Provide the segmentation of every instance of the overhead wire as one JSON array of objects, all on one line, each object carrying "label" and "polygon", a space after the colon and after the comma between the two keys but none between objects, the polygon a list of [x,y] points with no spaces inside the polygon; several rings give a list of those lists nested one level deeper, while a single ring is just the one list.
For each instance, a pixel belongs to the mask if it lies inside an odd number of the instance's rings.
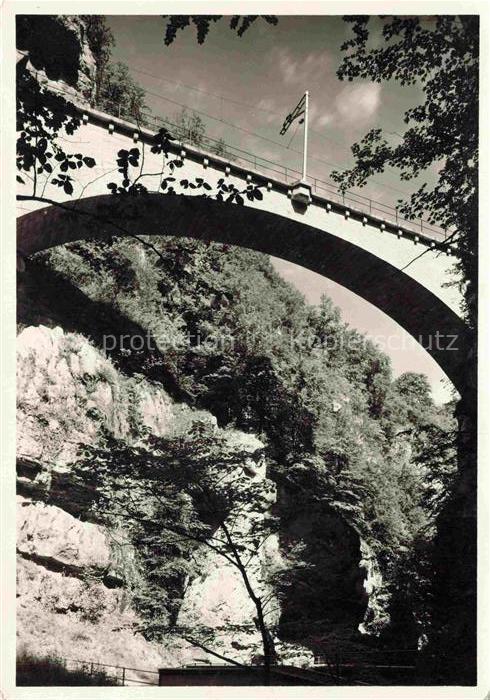
[{"label": "overhead wire", "polygon": [[[247,108],[254,112],[258,110],[278,117],[282,119],[284,115],[276,111],[257,105],[251,105],[245,102],[220,94],[209,91],[162,75],[158,76],[145,70],[131,66],[130,70],[161,81],[172,83],[176,85],[220,100],[221,106],[221,117],[217,117],[208,113],[162,95],[146,88],[141,88],[145,93],[189,110],[213,120],[219,121],[228,126],[273,144],[281,148],[300,154],[300,150],[290,148],[292,138],[287,146],[274,140],[223,119],[223,101]],[[347,144],[309,127],[309,131],[314,134],[343,148],[348,148]],[[341,169],[347,167],[346,163],[340,164],[310,155],[310,159],[328,166]],[[372,180],[372,183],[407,196],[411,193],[394,186]],[[386,133],[403,138],[397,131],[386,131]]]},{"label": "overhead wire", "polygon": [[[199,87],[190,85],[190,84],[161,75],[156,75],[145,70],[131,66],[130,70],[158,80],[174,84],[179,87],[194,91],[226,102],[247,108],[254,112],[261,111],[283,119],[283,113],[258,105],[251,105],[245,102],[220,94],[209,91]],[[350,144],[344,140],[340,141],[329,136],[310,127],[310,131],[315,134],[340,146],[344,146],[348,148]],[[401,135],[394,131],[386,131],[386,133],[398,136],[402,138]]]},{"label": "overhead wire", "polygon": [[[289,150],[292,153],[301,154],[302,150],[291,148],[292,137],[288,145],[284,144],[228,121],[220,118],[181,102],[172,99],[160,94],[147,89],[148,88],[140,88],[144,93],[152,96],[180,107],[186,109],[190,110],[195,113],[213,120],[254,137],[265,141],[285,150]],[[340,168],[345,167],[338,164],[310,155],[309,159],[335,168]],[[406,196],[409,194],[392,186],[383,184],[376,181],[372,180],[372,184],[377,184],[381,187],[391,189],[400,193]],[[228,145],[237,150],[243,150],[229,144]]]}]

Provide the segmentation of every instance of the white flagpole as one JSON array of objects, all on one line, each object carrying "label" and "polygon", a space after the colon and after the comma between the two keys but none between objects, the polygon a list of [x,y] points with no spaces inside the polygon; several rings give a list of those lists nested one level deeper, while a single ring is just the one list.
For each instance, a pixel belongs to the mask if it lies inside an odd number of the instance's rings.
[{"label": "white flagpole", "polygon": [[307,147],[308,125],[308,109],[309,93],[307,90],[305,93],[305,101],[304,124],[304,141],[303,164],[303,171],[302,180],[306,182],[307,160]]}]

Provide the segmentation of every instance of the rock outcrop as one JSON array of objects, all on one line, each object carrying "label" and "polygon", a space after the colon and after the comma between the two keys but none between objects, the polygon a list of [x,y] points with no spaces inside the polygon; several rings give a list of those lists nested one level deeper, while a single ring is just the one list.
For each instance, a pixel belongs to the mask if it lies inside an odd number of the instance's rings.
[{"label": "rock outcrop", "polygon": [[85,516],[90,499],[70,477],[70,463],[75,459],[80,446],[97,440],[101,427],[116,436],[131,440],[139,423],[161,437],[170,429],[175,409],[161,385],[122,376],[109,361],[82,336],[63,332],[62,328],[30,327],[24,329],[18,336],[18,489],[19,495],[18,524],[18,649],[40,655],[45,654],[150,669],[178,663],[178,650],[171,652],[171,640],[164,646],[147,642],[138,630],[141,622],[132,608],[124,584],[132,564],[132,551],[117,546],[110,533],[98,524],[79,519]]},{"label": "rock outcrop", "polygon": [[[18,337],[18,481],[19,503],[18,536],[18,627],[19,647],[37,654],[79,655],[85,659],[143,668],[179,665],[201,659],[208,662],[217,661],[212,655],[170,635],[163,645],[146,641],[140,632],[142,623],[132,605],[127,583],[137,581],[140,574],[130,545],[98,523],[88,507],[93,496],[71,477],[70,468],[83,444],[97,444],[103,430],[131,444],[142,426],[160,438],[193,421],[201,413],[172,401],[161,385],[142,376],[125,376],[83,335],[41,325],[23,327]],[[314,617],[326,617],[330,633],[339,626],[352,635],[367,609],[364,632],[370,632],[383,611],[377,602],[382,585],[374,556],[361,544],[358,536],[334,511],[317,516],[306,512],[292,518],[282,535],[269,537],[249,573],[255,590],[268,601],[266,616],[271,628],[277,629],[276,648],[283,663],[310,666],[314,656],[300,638],[283,635],[295,598],[279,598],[273,584],[274,576],[286,567],[291,543],[311,548],[311,566],[328,558],[327,577],[320,581]],[[224,630],[213,648],[223,655],[246,663],[261,658],[261,637],[254,621],[257,614],[238,569],[204,547],[194,553],[199,562],[199,575],[188,581],[177,621],[179,628],[205,626]],[[251,483],[259,484],[273,508],[276,499],[276,485],[268,478],[266,461],[256,457],[265,447],[255,436],[228,429],[227,440],[251,456],[243,466]],[[265,513],[251,510],[231,519],[246,533]],[[215,422],[212,416],[201,411],[203,420]],[[106,648],[104,640],[109,635],[111,642]]]},{"label": "rock outcrop", "polygon": [[363,583],[364,588],[366,592],[367,604],[367,608],[362,622],[359,626],[359,631],[363,634],[378,635],[390,623],[390,617],[387,611],[389,607],[390,597],[381,572],[378,561],[375,554],[370,546],[365,541],[361,539],[361,557],[360,566],[365,570],[365,577]]},{"label": "rock outcrop", "polygon": [[[56,92],[63,94],[72,101],[89,104],[94,96],[96,72],[96,61],[89,45],[86,23],[81,16],[69,15],[43,15],[35,18],[35,30],[31,25],[31,17],[26,15],[18,18],[17,27],[17,61],[25,61],[27,67],[40,83],[46,84]],[[50,41],[46,41],[46,36],[50,36]]]},{"label": "rock outcrop", "polygon": [[[144,668],[161,665],[178,665],[198,658],[213,659],[194,647],[170,638],[166,644],[148,643],[137,630],[141,625],[125,587],[129,572],[137,577],[130,546],[121,547],[115,536],[92,519],[88,508],[91,498],[70,476],[70,467],[82,445],[98,441],[102,429],[130,442],[142,425],[159,437],[171,434],[177,419],[183,424],[200,413],[173,403],[160,385],[140,377],[136,379],[122,375],[103,354],[80,335],[54,328],[28,326],[18,335],[18,481],[19,503],[18,528],[18,648],[38,654],[77,655],[86,659]],[[201,574],[188,584],[177,625],[191,627],[198,624],[231,629],[217,646],[223,654],[246,662],[260,654],[260,636],[254,624],[255,611],[237,568],[205,549],[199,552]],[[268,623],[275,624],[281,612],[268,579],[282,564],[277,537],[272,537],[263,545],[258,563],[249,571],[255,590],[269,597]],[[272,505],[275,500],[275,486],[266,476],[266,461],[254,462],[254,456],[264,445],[255,437],[232,429],[229,433],[229,444],[251,454],[244,467],[251,481],[260,482]],[[279,650],[286,662],[306,665],[312,662],[311,651],[277,641]],[[242,513],[238,525],[245,533],[263,513]],[[102,639],[109,633],[112,641],[108,648],[102,648]]]}]

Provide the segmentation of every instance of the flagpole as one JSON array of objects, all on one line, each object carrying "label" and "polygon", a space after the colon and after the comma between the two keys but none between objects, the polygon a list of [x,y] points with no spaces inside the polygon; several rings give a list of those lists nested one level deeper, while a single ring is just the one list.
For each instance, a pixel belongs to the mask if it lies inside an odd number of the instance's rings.
[{"label": "flagpole", "polygon": [[305,102],[304,125],[304,140],[303,163],[303,170],[302,181],[306,182],[307,160],[307,148],[308,126],[308,111],[309,93],[307,90],[305,93]]}]

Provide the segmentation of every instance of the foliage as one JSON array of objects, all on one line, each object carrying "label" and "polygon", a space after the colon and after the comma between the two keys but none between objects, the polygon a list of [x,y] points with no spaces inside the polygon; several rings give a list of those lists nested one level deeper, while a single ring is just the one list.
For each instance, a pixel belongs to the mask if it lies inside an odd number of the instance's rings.
[{"label": "foliage", "polygon": [[203,145],[205,133],[205,126],[203,121],[199,115],[194,112],[189,113],[186,108],[183,108],[176,121],[175,136],[180,140],[195,146],[199,148]]},{"label": "foliage", "polygon": [[25,68],[24,61],[18,66],[17,123],[19,134],[17,142],[17,156],[18,182],[25,183],[25,176],[32,180],[33,196],[38,194],[38,179],[43,175],[48,178],[58,166],[62,174],[52,179],[52,183],[62,187],[67,194],[72,194],[71,176],[65,173],[85,166],[90,168],[95,165],[95,160],[89,156],[84,157],[80,154],[68,154],[60,146],[56,136],[61,129],[71,135],[80,125],[80,117],[74,107],[61,96],[50,91],[40,85]]},{"label": "foliage", "polygon": [[[143,435],[136,446],[107,436],[103,447],[86,446],[83,459],[74,466],[74,472],[85,486],[89,485],[96,495],[94,509],[97,516],[108,523],[123,522],[144,566],[146,585],[140,588],[134,599],[146,622],[145,633],[148,638],[158,639],[169,630],[168,621],[175,623],[185,582],[195,570],[191,556],[197,544],[209,549],[237,568],[257,613],[255,622],[263,641],[264,664],[269,668],[275,657],[274,645],[265,618],[265,602],[250,574],[249,562],[257,557],[259,549],[273,530],[276,520],[267,513],[270,497],[264,481],[251,478],[249,463],[260,459],[260,455],[229,444],[225,434],[200,421],[193,425],[186,434],[166,439]],[[178,629],[180,634],[202,644],[198,629],[186,630]],[[161,588],[173,593],[162,600]]]},{"label": "foliage", "polygon": [[[17,76],[17,118],[20,135],[17,142],[17,169],[23,173],[17,176],[17,181],[26,185],[26,178],[32,182],[31,194],[18,194],[18,199],[35,199],[49,204],[53,201],[44,195],[48,184],[58,186],[68,197],[75,193],[76,179],[70,173],[84,167],[92,168],[97,164],[94,158],[77,153],[67,153],[64,148],[63,133],[71,135],[80,127],[81,119],[76,109],[59,94],[39,84],[28,68],[29,55],[18,63]],[[87,31],[93,44],[98,50],[103,72],[97,92],[98,107],[119,117],[132,119],[139,123],[143,120],[145,109],[144,92],[133,80],[126,65],[108,63],[112,36],[103,20],[95,18],[88,26]],[[169,157],[170,142],[183,137],[198,146],[202,144],[204,136],[204,126],[198,114],[189,115],[184,111],[180,116],[176,137],[163,127],[155,134],[151,152],[162,156],[159,190],[169,194],[174,193],[174,171],[184,165],[182,159]],[[120,182],[110,182],[107,187],[114,196],[146,195],[149,191],[143,180],[148,175],[144,171],[144,148],[135,147],[129,150],[122,149],[118,152],[116,161]],[[260,187],[248,183],[242,190],[222,179],[217,184],[215,195],[218,200],[243,204],[245,197],[251,201],[262,198]],[[178,181],[183,190],[196,190],[207,197],[213,188],[200,177],[191,182],[184,178]],[[27,48],[35,51],[36,43],[30,44],[25,34],[19,30],[20,39]],[[30,17],[28,27],[34,31],[36,20]],[[72,70],[79,70],[70,64]]]},{"label": "foliage", "polygon": [[437,181],[432,189],[424,182],[405,203],[400,202],[400,211],[411,219],[429,212],[430,221],[456,231],[451,234],[459,260],[458,266],[467,285],[466,298],[468,321],[474,325],[476,317],[477,265],[478,84],[479,31],[477,15],[438,15],[429,17],[405,17],[383,18],[382,39],[373,45],[371,24],[377,20],[368,16],[349,16],[344,19],[352,24],[353,37],[344,42],[342,49],[346,54],[337,74],[341,80],[363,79],[378,82],[394,80],[403,85],[420,84],[426,101],[404,112],[404,121],[408,126],[399,143],[393,144],[383,134],[381,129],[373,129],[358,143],[351,147],[355,163],[353,169],[332,174],[343,190],[353,186],[364,186],[369,177],[390,167],[399,168],[402,180],[410,180],[437,168]]},{"label": "foliage", "polygon": [[[438,15],[382,18],[382,37],[373,42],[372,18],[365,16],[345,17],[352,25],[354,36],[342,45],[346,55],[337,73],[341,79],[394,80],[402,85],[419,84],[425,100],[404,113],[407,129],[395,145],[378,129],[373,129],[351,149],[356,163],[349,171],[333,174],[343,190],[353,185],[363,186],[368,178],[390,166],[399,169],[404,180],[422,178],[422,183],[407,202],[400,202],[400,211],[410,218],[428,211],[431,220],[447,228],[458,260],[456,267],[463,287],[468,332],[463,340],[466,346],[466,383],[458,409],[460,424],[458,434],[428,430],[427,434],[435,443],[422,451],[423,458],[428,458],[435,476],[429,478],[429,498],[438,515],[432,560],[432,628],[430,637],[433,666],[435,653],[443,656],[444,681],[475,683],[476,674],[476,465],[477,385],[478,189],[479,17],[475,15]],[[431,188],[423,179],[424,175],[436,171],[436,183]],[[455,480],[453,465],[456,453],[461,474]],[[446,493],[450,481],[453,493]],[[458,650],[453,644],[458,638]]]},{"label": "foliage", "polygon": [[214,145],[213,151],[217,155],[230,161],[234,160],[236,158],[228,150],[227,146],[224,140],[221,137]]},{"label": "foliage", "polygon": [[100,110],[129,121],[140,123],[148,109],[145,100],[145,92],[133,79],[126,64],[119,62],[113,63],[107,62],[100,80],[96,104]]},{"label": "foliage", "polygon": [[[223,18],[223,15],[194,15],[190,16],[182,15],[169,15],[163,16],[166,21],[166,28],[164,41],[166,45],[170,45],[175,39],[178,31],[193,25],[196,29],[197,35],[197,40],[199,44],[203,43],[210,29],[212,23],[217,22]],[[229,27],[232,31],[236,31],[238,37],[241,37],[248,29],[260,16],[248,15],[244,16],[234,15],[230,19]],[[276,25],[278,21],[277,17],[270,15],[266,15],[262,17],[268,24]]]},{"label": "foliage", "polygon": [[216,141],[207,138],[205,124],[201,117],[196,112],[190,112],[184,107],[179,115],[178,115],[172,128],[175,138],[188,144],[205,149],[231,162],[236,158],[228,149],[225,141],[221,138]]},{"label": "foliage", "polygon": [[[430,544],[432,522],[442,502],[437,492],[452,480],[454,452],[443,447],[449,428],[432,404],[425,379],[411,373],[393,381],[389,360],[357,332],[346,327],[329,299],[312,308],[274,272],[269,259],[256,253],[193,241],[136,237],[129,238],[71,244],[41,256],[48,265],[98,303],[110,307],[148,333],[158,351],[145,350],[137,355],[138,370],[165,384],[170,380],[190,404],[212,411],[221,426],[235,426],[258,435],[265,441],[271,471],[286,493],[295,494],[298,512],[308,514],[317,509],[321,516],[332,509],[372,545],[395,589],[408,571],[410,580],[425,585],[428,568],[412,559],[396,567],[401,552]],[[158,443],[150,436],[131,446],[109,440],[98,453],[88,451],[84,477],[97,480],[100,507],[108,518],[117,506],[131,519],[133,537],[142,556],[147,588],[136,595],[139,607],[148,623],[148,634],[157,633],[151,621],[175,622],[182,582],[191,572],[189,540],[209,547],[219,527],[226,536],[217,549],[234,560],[245,581],[247,570],[242,564],[244,533],[228,541],[226,517],[232,509],[244,507],[255,494],[236,491],[241,482],[218,481],[239,469],[241,455],[230,454],[219,437],[190,431],[188,437]],[[52,161],[60,165],[54,183],[70,196],[74,188],[69,173],[96,163],[65,152],[57,137],[73,132],[80,124],[72,107],[36,84],[23,62],[19,67],[19,171],[33,179],[33,198],[38,194],[37,177],[52,178]],[[142,147],[118,151],[116,180],[108,185],[114,197],[146,195]],[[123,95],[125,109],[143,112],[143,96],[130,81],[127,69],[115,66],[105,69],[101,97],[112,111]],[[151,151],[162,156],[161,191],[172,194],[182,160],[178,157],[165,161],[173,135],[163,128],[155,136]],[[297,544],[293,547],[295,587],[307,592],[312,565],[317,576],[325,566],[312,546]],[[263,197],[261,190],[250,184],[241,191],[221,179],[214,194],[217,199],[239,204]],[[201,177],[192,182],[182,178],[179,185],[199,196],[210,196],[211,188]],[[275,655],[266,624],[260,623],[266,660]],[[168,38],[170,44],[178,28],[190,25],[191,18],[176,18]],[[202,139],[202,122],[191,118],[193,138]],[[213,17],[194,22],[202,39]],[[442,449],[431,460],[430,442],[437,434]],[[252,588],[250,595],[259,612],[262,601]],[[241,31],[248,24],[232,20],[232,28]],[[132,348],[114,358],[124,368],[122,354],[131,356]]]},{"label": "foliage", "polygon": [[100,95],[106,69],[111,57],[112,48],[115,42],[113,34],[104,17],[99,15],[81,15],[80,18],[85,24],[88,44],[96,63],[95,98],[95,103],[99,104]]},{"label": "foliage", "polygon": [[[169,375],[190,404],[209,410],[223,427],[231,425],[256,434],[265,442],[272,477],[291,498],[298,516],[319,511],[319,521],[333,509],[368,541],[381,559],[386,577],[394,582],[403,569],[393,565],[404,550],[410,550],[416,538],[429,546],[433,535],[433,522],[455,473],[455,453],[448,440],[455,428],[449,413],[432,405],[426,378],[410,372],[393,380],[388,360],[371,343],[345,325],[330,300],[324,299],[319,307],[309,307],[301,296],[278,276],[265,256],[249,251],[190,240],[151,239],[156,251],[146,250],[142,243],[126,238],[103,243],[78,243],[44,253],[45,261],[77,285],[92,298],[115,306],[121,314],[138,323],[161,353],[157,363],[148,349],[138,355],[140,371],[166,384]],[[318,557],[322,549],[312,541],[294,575],[300,589],[327,570]],[[285,608],[292,603],[291,586],[287,588]],[[289,520],[286,505],[280,513],[284,524]],[[418,574],[421,583],[429,573],[422,567]]]}]

